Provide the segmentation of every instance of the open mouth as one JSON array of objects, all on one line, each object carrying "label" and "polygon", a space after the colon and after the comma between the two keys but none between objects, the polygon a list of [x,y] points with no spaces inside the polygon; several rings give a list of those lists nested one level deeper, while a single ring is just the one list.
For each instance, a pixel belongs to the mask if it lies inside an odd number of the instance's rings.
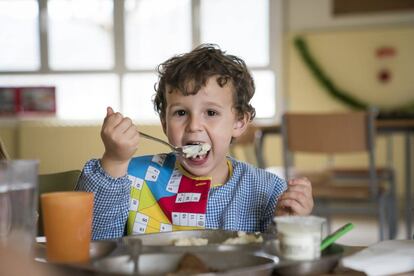
[{"label": "open mouth", "polygon": [[208,155],[211,149],[211,145],[207,143],[201,142],[191,142],[186,144],[183,148],[183,156],[188,159],[193,160],[200,160],[205,159]]}]

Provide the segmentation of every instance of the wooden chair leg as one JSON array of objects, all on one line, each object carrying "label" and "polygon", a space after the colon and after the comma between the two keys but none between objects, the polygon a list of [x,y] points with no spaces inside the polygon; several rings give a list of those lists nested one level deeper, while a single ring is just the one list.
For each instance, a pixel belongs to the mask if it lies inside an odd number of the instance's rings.
[{"label": "wooden chair leg", "polygon": [[387,229],[386,208],[386,200],[384,196],[381,196],[378,201],[378,217],[379,231],[379,235],[380,241],[383,241],[385,238],[385,229]]},{"label": "wooden chair leg", "polygon": [[389,213],[389,221],[390,229],[389,238],[393,240],[396,236],[398,231],[398,211],[396,199],[395,181],[395,177],[393,173],[389,180],[390,187],[389,198],[389,206],[390,204]]},{"label": "wooden chair leg", "polygon": [[389,233],[388,238],[391,239],[395,239],[398,231],[398,213],[396,203],[395,196],[391,194],[389,194],[387,200],[387,206],[386,211],[387,209],[387,218]]}]

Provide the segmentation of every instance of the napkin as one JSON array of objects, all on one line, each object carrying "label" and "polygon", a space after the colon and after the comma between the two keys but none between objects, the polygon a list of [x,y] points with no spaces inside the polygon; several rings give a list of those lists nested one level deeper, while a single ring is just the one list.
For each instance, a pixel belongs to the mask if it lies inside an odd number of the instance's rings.
[{"label": "napkin", "polygon": [[386,240],[370,246],[367,248],[359,252],[342,259],[342,265],[345,267],[364,272],[369,275],[387,275],[406,272],[414,270],[414,240]]}]

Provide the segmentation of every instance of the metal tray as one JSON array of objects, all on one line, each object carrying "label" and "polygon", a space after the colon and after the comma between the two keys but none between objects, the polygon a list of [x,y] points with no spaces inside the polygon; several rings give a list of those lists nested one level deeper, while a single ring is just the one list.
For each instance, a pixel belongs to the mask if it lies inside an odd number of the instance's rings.
[{"label": "metal tray", "polygon": [[[218,270],[219,275],[267,275],[311,275],[327,273],[335,268],[344,250],[342,246],[334,244],[323,251],[320,259],[309,261],[294,261],[278,260],[277,241],[270,236],[264,235],[264,242],[244,245],[223,245],[222,242],[229,238],[237,237],[237,232],[218,230],[196,230],[192,231],[182,231],[151,234],[130,236],[118,239],[105,241],[92,241],[91,246],[91,259],[89,263],[65,265],[69,269],[81,271],[87,275],[127,275],[133,272],[133,262],[128,252],[127,239],[139,239],[143,243],[140,250],[139,261],[140,273],[149,275],[160,274],[174,271],[178,262],[184,253],[189,252],[197,255],[205,262],[207,266]],[[209,239],[209,244],[204,246],[174,246],[173,241],[180,238],[189,238],[187,237],[205,238]],[[36,251],[36,261],[46,262],[44,244],[38,244]]]},{"label": "metal tray", "polygon": [[[275,265],[273,258],[258,255],[251,253],[239,252],[236,258],[233,252],[198,252],[193,254],[202,260],[205,265],[216,272],[196,274],[200,275],[271,275],[273,269]],[[141,254],[138,259],[139,275],[165,275],[171,273],[172,276],[177,268],[180,260],[185,253],[183,252],[166,252],[160,253]],[[108,257],[98,260],[93,263],[96,272],[103,275],[133,275],[134,263],[129,254],[117,256]]]},{"label": "metal tray", "polygon": [[[141,240],[143,245],[142,252],[210,252],[214,252],[237,251],[237,256],[232,258],[238,258],[240,252],[246,252],[274,256],[275,267],[273,271],[273,275],[316,275],[330,272],[336,267],[342,255],[344,250],[342,246],[334,244],[327,248],[322,253],[321,258],[309,261],[291,261],[280,259],[277,250],[278,241],[274,237],[276,236],[265,232],[263,235],[264,243],[254,243],[243,245],[225,245],[221,243],[230,238],[238,237],[238,232],[233,231],[213,230],[195,230],[193,231],[181,231],[131,236],[122,238],[123,240],[136,238]],[[173,241],[182,238],[189,238],[187,237],[205,238],[209,240],[208,245],[202,246],[174,246]]]},{"label": "metal tray", "polygon": [[[142,250],[145,252],[187,252],[224,251],[246,251],[253,252],[261,250],[264,243],[234,244],[223,244],[223,242],[230,238],[234,238],[238,237],[238,231],[211,230],[193,230],[189,231],[185,231],[163,232],[159,233],[127,236],[121,239],[125,244],[127,239],[140,239],[143,245]],[[208,240],[208,245],[192,246],[175,246],[174,241],[183,238],[203,238]]]},{"label": "metal tray", "polygon": [[[105,240],[101,241],[92,241],[90,245],[90,251],[89,249],[91,261],[99,259],[109,255],[113,252],[119,247],[118,245],[118,241],[114,240]],[[35,260],[35,261],[47,263],[46,254],[46,244],[44,243],[37,243],[34,250]]]},{"label": "metal tray", "polygon": [[[325,249],[322,253],[320,258],[315,260],[303,261],[290,261],[281,259],[275,267],[273,271],[273,275],[318,275],[328,273],[334,270],[342,256],[344,249],[341,245],[333,244]],[[272,241],[267,241],[263,248],[263,252],[272,255],[278,255],[277,248],[277,239]]]}]

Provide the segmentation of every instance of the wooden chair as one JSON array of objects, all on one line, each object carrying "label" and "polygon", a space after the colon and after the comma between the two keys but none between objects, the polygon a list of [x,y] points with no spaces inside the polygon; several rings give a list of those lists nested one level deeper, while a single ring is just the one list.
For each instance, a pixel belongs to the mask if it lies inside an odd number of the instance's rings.
[{"label": "wooden chair", "polygon": [[41,208],[40,195],[44,193],[64,191],[72,191],[74,190],[81,172],[80,170],[72,170],[56,173],[39,175],[38,182],[39,207],[38,210],[39,217],[38,222],[38,236],[44,236],[42,213]]},{"label": "wooden chair", "polygon": [[[285,113],[282,119],[283,151],[284,167],[286,179],[296,176],[306,176],[311,180],[315,202],[315,214],[326,216],[329,220],[330,215],[340,213],[344,214],[351,213],[377,215],[379,223],[379,232],[381,241],[385,238],[385,230],[387,229],[388,238],[394,238],[397,230],[397,215],[394,174],[391,168],[377,168],[375,157],[375,114],[371,112],[350,112],[348,113]],[[326,166],[317,171],[299,171],[294,165],[293,156],[298,153],[317,154],[325,154],[331,157],[337,154],[357,153],[358,152],[366,152],[368,168],[336,168],[334,164]]]}]

